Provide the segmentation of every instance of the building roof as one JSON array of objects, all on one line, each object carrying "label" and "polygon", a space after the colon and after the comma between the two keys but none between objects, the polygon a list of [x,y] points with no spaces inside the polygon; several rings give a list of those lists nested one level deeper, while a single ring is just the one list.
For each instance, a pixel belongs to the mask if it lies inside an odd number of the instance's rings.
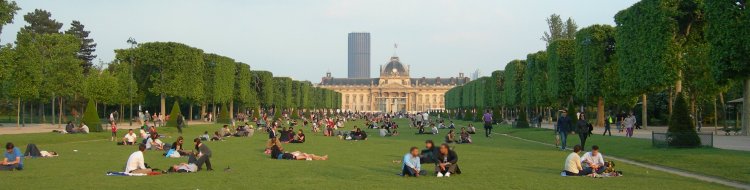
[{"label": "building roof", "polygon": [[[413,86],[422,85],[462,85],[469,82],[471,80],[467,77],[463,78],[464,79],[454,77],[446,78],[436,77],[438,78],[411,78],[409,83]],[[342,78],[324,77],[319,85],[349,85],[356,86],[379,85],[379,78],[362,79],[346,78]]]},{"label": "building roof", "polygon": [[391,57],[390,62],[386,64],[385,68],[381,71],[381,76],[409,76],[409,74],[405,66],[400,62],[399,57],[395,56]]}]

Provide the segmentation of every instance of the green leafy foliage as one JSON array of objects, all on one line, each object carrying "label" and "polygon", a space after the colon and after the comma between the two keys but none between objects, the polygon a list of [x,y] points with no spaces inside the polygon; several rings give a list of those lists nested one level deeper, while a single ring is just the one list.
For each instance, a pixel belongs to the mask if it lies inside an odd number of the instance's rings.
[{"label": "green leafy foliage", "polygon": [[228,104],[224,104],[226,105],[222,105],[221,108],[220,113],[219,113],[217,121],[218,123],[229,124],[231,123],[231,120],[229,112],[227,106],[228,108]]},{"label": "green leafy foliage", "polygon": [[182,116],[180,108],[179,103],[178,101],[175,101],[169,115],[169,119],[167,122],[166,126],[169,127],[177,127],[177,120]]},{"label": "green leafy foliage", "polygon": [[16,3],[15,1],[9,1],[3,0],[1,1],[0,2],[0,35],[2,32],[3,26],[7,24],[13,23],[13,20],[15,16],[20,9]]},{"label": "green leafy foliage", "polygon": [[521,104],[522,88],[524,88],[522,82],[524,80],[524,76],[526,65],[526,60],[514,60],[507,64],[505,68],[505,82],[503,86],[504,88],[504,106],[517,106]]},{"label": "green leafy foliage", "polygon": [[529,128],[530,125],[529,124],[528,119],[526,113],[527,112],[522,110],[520,111],[519,112],[518,117],[516,121],[516,128]]},{"label": "green leafy foliage", "polygon": [[82,122],[88,126],[90,131],[93,132],[102,132],[103,130],[101,123],[101,120],[98,115],[97,112],[96,104],[94,100],[90,99],[87,104],[82,120]]},{"label": "green leafy foliage", "polygon": [[260,105],[264,108],[268,108],[274,104],[274,93],[275,91],[273,75],[271,72],[265,71],[251,71],[253,74],[253,79],[255,83],[255,87],[254,90],[256,91]]},{"label": "green leafy foliage", "polygon": [[572,98],[575,86],[574,75],[575,68],[573,62],[576,56],[575,47],[575,40],[564,39],[566,40],[557,40],[552,42],[547,48],[548,58],[547,71],[548,75],[547,92],[551,101],[558,102],[561,104],[568,101]]},{"label": "green leafy foliage", "polygon": [[706,13],[706,19],[708,23],[706,30],[706,38],[710,44],[710,59],[714,66],[715,76],[720,82],[724,83],[731,79],[745,79],[749,77],[750,69],[750,38],[750,9],[747,1],[713,1],[709,0],[705,1]]},{"label": "green leafy foliage", "polygon": [[234,59],[214,54],[204,54],[203,57],[206,70],[206,74],[204,78],[205,82],[208,84],[205,93],[207,100],[218,103],[227,103],[234,97],[235,81],[235,71],[236,67]]},{"label": "green leafy foliage", "polygon": [[71,27],[64,34],[69,34],[74,36],[80,40],[80,46],[79,50],[77,54],[78,59],[81,60],[81,66],[83,67],[84,73],[88,73],[93,65],[92,60],[98,56],[93,54],[95,50],[97,45],[92,38],[89,38],[90,31],[84,30],[84,25],[75,19],[71,24]]},{"label": "green leafy foliage", "polygon": [[681,94],[677,94],[674,106],[672,115],[670,118],[668,129],[668,142],[670,146],[675,147],[698,147],[701,143],[700,139],[697,134],[696,130],[689,113],[689,108],[684,96]]},{"label": "green leafy foliage", "polygon": [[615,59],[615,43],[614,39],[615,31],[613,27],[606,25],[593,25],[579,30],[576,39],[576,56],[574,60],[575,70],[575,95],[578,99],[591,105],[596,102],[597,97],[604,96],[604,87],[602,82],[605,76],[606,67],[610,66]]}]

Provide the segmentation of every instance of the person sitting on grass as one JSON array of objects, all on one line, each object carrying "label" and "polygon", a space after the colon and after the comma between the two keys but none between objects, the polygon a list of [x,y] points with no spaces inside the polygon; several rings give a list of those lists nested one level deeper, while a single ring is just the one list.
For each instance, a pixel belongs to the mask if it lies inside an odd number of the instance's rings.
[{"label": "person sitting on grass", "polygon": [[467,133],[468,132],[470,134],[474,134],[476,133],[476,129],[473,124],[469,124],[468,127]]},{"label": "person sitting on grass", "polygon": [[441,122],[443,121],[439,122],[439,126],[438,127],[439,129],[443,129],[447,128],[443,122]]},{"label": "person sitting on grass", "polygon": [[411,147],[409,153],[405,154],[403,158],[402,165],[402,170],[401,175],[405,177],[411,176],[415,177],[419,177],[421,175],[425,175],[426,171],[421,170],[421,165],[419,151],[417,147]]},{"label": "person sitting on grass", "polygon": [[[288,131],[286,127],[283,127],[281,131],[279,133],[279,141],[283,142],[284,143],[288,143],[291,139],[289,135],[290,132]],[[293,133],[292,131],[291,133]]]},{"label": "person sitting on grass", "polygon": [[129,129],[127,134],[123,137],[123,145],[135,145],[136,139],[137,141],[137,136],[134,132],[133,129]]},{"label": "person sitting on grass", "polygon": [[211,138],[210,137],[207,131],[203,131],[205,132],[203,134],[199,136],[199,139],[206,141],[207,141]]},{"label": "person sitting on grass", "polygon": [[445,138],[445,142],[448,143],[455,143],[456,141],[454,132],[451,128],[447,134]]},{"label": "person sitting on grass", "polygon": [[293,127],[289,127],[288,131],[287,129],[287,134],[286,134],[288,139],[290,139],[287,141],[292,142],[290,141],[294,140],[296,134]]},{"label": "person sitting on grass", "polygon": [[430,124],[431,130],[431,134],[435,135],[439,134],[439,130],[438,129],[435,125],[436,124]]},{"label": "person sitting on grass", "polygon": [[85,123],[81,123],[81,126],[77,129],[76,133],[80,133],[87,134],[90,132],[89,128]]},{"label": "person sitting on grass", "polygon": [[222,125],[224,126],[220,129],[220,133],[221,137],[228,137],[232,135],[232,133],[228,126],[229,125]]},{"label": "person sitting on grass", "polygon": [[572,152],[568,155],[565,161],[563,173],[563,176],[578,176],[583,173],[582,172],[581,159],[579,155],[581,151],[581,145],[575,145]]},{"label": "person sitting on grass", "polygon": [[137,151],[131,154],[128,159],[126,163],[125,169],[125,173],[143,174],[147,174],[153,171],[147,167],[146,169],[145,162],[143,153],[146,149],[146,145],[142,144],[140,144]]},{"label": "person sitting on grass", "polygon": [[220,135],[219,131],[215,131],[213,137],[211,137],[210,141],[219,141],[223,140],[223,136],[221,135]]},{"label": "person sitting on grass", "polygon": [[599,146],[595,145],[591,147],[591,152],[586,153],[580,158],[584,169],[583,170],[582,175],[592,174],[593,173],[602,174],[606,169],[605,163],[603,157],[603,156],[599,151]]},{"label": "person sitting on grass", "polygon": [[437,156],[439,152],[439,148],[436,146],[432,140],[426,140],[425,143],[425,149],[422,150],[420,154],[420,162],[423,163],[435,163],[436,161]]},{"label": "person sitting on grass", "polygon": [[352,140],[367,140],[367,136],[366,132],[363,131],[359,128],[355,126],[355,129],[353,133],[352,134]]},{"label": "person sitting on grass", "polygon": [[146,149],[151,150],[164,150],[164,143],[160,140],[158,139],[159,137],[158,133],[152,133],[149,139],[147,140],[146,145]]},{"label": "person sitting on grass", "polygon": [[457,164],[458,160],[458,157],[454,150],[450,150],[449,144],[442,144],[439,149],[439,153],[437,157],[436,169],[437,177],[450,177],[451,174],[461,174],[460,169]]},{"label": "person sitting on grass", "polygon": [[271,144],[273,144],[271,148],[271,153],[270,155],[272,159],[287,160],[326,160],[328,159],[328,155],[323,156],[319,156],[314,154],[310,154],[304,153],[300,151],[288,152],[284,152],[284,150],[280,143],[277,142],[279,141],[275,141]]},{"label": "person sitting on grass", "polygon": [[470,134],[466,129],[467,128],[463,127],[461,128],[460,137],[460,143],[472,143],[472,140]]},{"label": "person sitting on grass", "polygon": [[382,137],[391,136],[391,135],[386,128],[385,125],[383,125],[378,129],[379,131],[379,135]]},{"label": "person sitting on grass", "polygon": [[180,157],[186,155],[188,155],[188,152],[184,151],[183,146],[184,142],[184,138],[181,136],[179,136],[175,142],[174,142],[170,148],[173,153],[170,155],[167,156],[174,157]]},{"label": "person sitting on grass", "polygon": [[294,138],[291,142],[292,143],[304,143],[305,141],[305,134],[304,134],[302,129],[299,129],[297,134],[296,134]]},{"label": "person sitting on grass", "polygon": [[212,157],[212,152],[200,139],[196,138],[195,140],[194,138],[195,148],[197,153],[189,155],[193,158],[189,158],[189,160],[194,160],[194,162],[198,167],[198,171],[202,170],[202,166],[205,164],[207,168],[207,171],[213,171],[212,166],[210,160],[211,155]]},{"label": "person sitting on grass", "polygon": [[448,128],[451,129],[455,129],[455,125],[453,121],[450,121],[450,124]]},{"label": "person sitting on grass", "polygon": [[69,121],[65,128],[65,132],[71,134],[73,134],[77,132],[75,129],[75,128],[74,124],[70,121]]},{"label": "person sitting on grass", "polygon": [[5,145],[6,150],[4,154],[4,158],[0,164],[0,170],[4,171],[23,170],[24,166],[23,161],[23,155],[20,150],[20,149],[16,147],[13,143],[9,142]]}]

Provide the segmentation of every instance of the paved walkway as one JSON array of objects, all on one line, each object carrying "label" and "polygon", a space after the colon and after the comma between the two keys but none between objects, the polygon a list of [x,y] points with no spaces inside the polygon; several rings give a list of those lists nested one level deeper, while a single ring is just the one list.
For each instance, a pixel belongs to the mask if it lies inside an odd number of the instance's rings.
[{"label": "paved walkway", "polygon": [[[713,138],[714,140],[714,147],[723,149],[736,150],[746,151],[750,151],[750,136],[725,136],[725,133],[722,131],[715,132],[714,127],[703,127],[701,132],[710,132],[714,134]],[[651,126],[644,129],[638,129],[634,130],[633,138],[651,139],[652,131],[659,132],[666,132],[668,127],[662,126]],[[625,132],[618,132],[615,126],[612,126],[612,136],[625,136]],[[595,135],[600,135],[604,133],[604,128],[600,127],[595,127],[593,133]],[[544,123],[541,128],[554,129],[553,125],[548,123]]]},{"label": "paved walkway", "polygon": [[[740,182],[709,176],[704,175],[686,171],[674,168],[657,165],[643,163],[627,159],[611,156],[607,156],[607,158],[618,161],[637,166],[669,173],[695,179],[712,183],[716,183],[740,189],[750,189],[750,184],[747,184]],[[556,145],[531,140],[513,136],[506,134],[500,134],[508,137],[530,142],[541,144],[549,146],[554,146]]]},{"label": "paved walkway", "polygon": [[[16,127],[16,123],[0,123],[0,135],[5,134],[17,134],[40,133],[46,133],[51,132],[54,130],[62,130],[65,128],[65,124],[58,125],[48,124],[26,124],[25,127]],[[118,129],[135,129],[140,127],[139,122],[133,122],[132,126],[127,122],[118,123]],[[202,121],[194,120],[196,121],[188,121],[188,125],[210,124]]]}]

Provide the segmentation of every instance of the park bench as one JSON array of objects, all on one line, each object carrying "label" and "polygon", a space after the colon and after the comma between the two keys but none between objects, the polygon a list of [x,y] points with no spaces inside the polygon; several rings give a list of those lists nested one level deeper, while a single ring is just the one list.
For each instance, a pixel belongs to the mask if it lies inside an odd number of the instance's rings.
[{"label": "park bench", "polygon": [[740,131],[741,133],[741,128],[737,127],[723,127],[723,128],[719,130],[724,131],[726,136],[730,136],[732,132],[735,135],[739,135]]}]

